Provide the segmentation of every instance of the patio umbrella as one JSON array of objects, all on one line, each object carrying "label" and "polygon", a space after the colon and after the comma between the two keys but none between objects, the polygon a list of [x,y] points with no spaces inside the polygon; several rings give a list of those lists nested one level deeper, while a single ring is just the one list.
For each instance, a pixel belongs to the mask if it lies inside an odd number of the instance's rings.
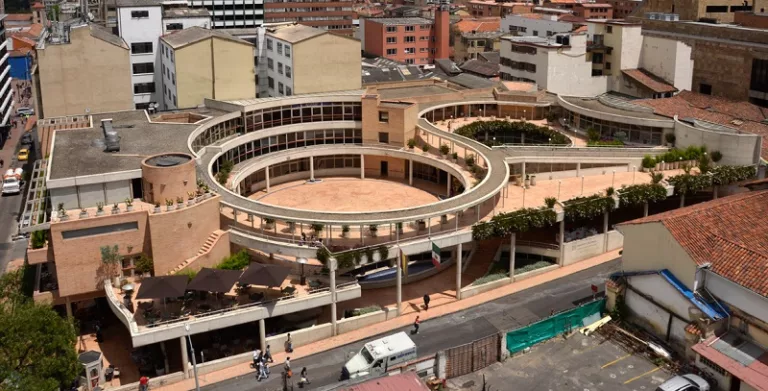
[{"label": "patio umbrella", "polygon": [[188,277],[186,276],[177,276],[161,276],[144,278],[142,281],[137,294],[136,299],[163,299],[183,296],[187,287]]},{"label": "patio umbrella", "polygon": [[229,292],[240,276],[242,272],[235,270],[226,270],[220,269],[202,268],[188,285],[188,289],[192,290],[219,293],[224,293]]},{"label": "patio umbrella", "polygon": [[249,267],[243,272],[238,281],[243,284],[256,285],[271,287],[275,286],[280,287],[290,272],[290,267],[265,264],[251,263]]}]

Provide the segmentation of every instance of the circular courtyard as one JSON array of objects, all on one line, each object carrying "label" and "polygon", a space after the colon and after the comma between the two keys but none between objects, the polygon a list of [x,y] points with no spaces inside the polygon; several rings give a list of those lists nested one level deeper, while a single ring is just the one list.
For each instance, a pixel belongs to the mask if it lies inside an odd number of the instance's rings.
[{"label": "circular courtyard", "polygon": [[405,182],[381,179],[365,179],[342,177],[329,177],[317,182],[311,183],[304,180],[288,182],[278,185],[272,186],[269,193],[262,191],[252,194],[249,198],[268,204],[281,207],[328,212],[367,212],[400,209],[419,206],[439,201],[437,195],[441,190],[445,192],[445,186],[419,181],[418,187],[410,186]]}]

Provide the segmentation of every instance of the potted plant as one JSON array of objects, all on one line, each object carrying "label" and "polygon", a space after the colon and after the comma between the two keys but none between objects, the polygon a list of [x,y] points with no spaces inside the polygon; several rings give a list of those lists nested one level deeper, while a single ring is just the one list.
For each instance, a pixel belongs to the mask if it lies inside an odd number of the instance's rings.
[{"label": "potted plant", "polygon": [[377,235],[378,227],[376,224],[372,224],[370,225],[369,226],[369,231],[371,235],[371,237],[376,237]]},{"label": "potted plant", "polygon": [[474,155],[469,155],[465,158],[465,162],[468,167],[473,167],[475,164],[475,160]]},{"label": "potted plant", "polygon": [[174,200],[170,199],[166,199],[165,201],[166,205],[166,211],[172,211],[174,208]]},{"label": "potted plant", "polygon": [[554,197],[547,197],[544,199],[545,205],[548,207],[546,208],[552,209],[554,208],[557,202],[557,199]]},{"label": "potted plant", "polygon": [[154,205],[154,213],[160,213],[161,211],[161,206],[159,202],[155,202]]},{"label": "potted plant", "polygon": [[114,215],[119,214],[120,210],[119,211],[118,203],[113,203],[113,208],[111,210],[111,214]]},{"label": "potted plant", "polygon": [[522,175],[516,175],[515,177],[515,181],[517,186],[522,186],[523,184],[523,179]]},{"label": "potted plant", "polygon": [[423,144],[421,148],[424,154],[427,154],[429,151],[431,147],[429,144],[425,143],[426,144]]},{"label": "potted plant", "polygon": [[407,144],[408,147],[412,152],[415,147],[416,143],[416,142],[413,138],[409,138],[411,139],[408,139]]},{"label": "potted plant", "polygon": [[676,137],[674,133],[669,133],[665,134],[665,140],[669,146],[674,146],[676,139]]},{"label": "potted plant", "polygon": [[133,211],[133,199],[129,198],[126,198],[124,202],[125,202],[126,206],[126,211],[129,212]]},{"label": "potted plant", "polygon": [[528,174],[526,174],[524,182],[524,185],[526,188],[530,186],[530,177],[532,177]]},{"label": "potted plant", "polygon": [[290,233],[295,231],[296,223],[292,221],[288,221],[286,222]]},{"label": "potted plant", "polygon": [[452,153],[452,157],[454,161],[454,163],[458,163],[458,153],[454,152]]},{"label": "potted plant", "polygon": [[723,156],[721,152],[719,151],[712,151],[710,155],[712,162],[716,163],[720,161],[721,160]]},{"label": "potted plant", "polygon": [[535,186],[536,184],[536,175],[531,175],[530,178],[530,184],[531,186]]},{"label": "potted plant", "polygon": [[446,224],[448,220],[448,219],[447,215],[443,214],[445,215],[441,215],[441,221],[440,219],[441,224]]},{"label": "potted plant", "polygon": [[113,279],[113,285],[119,287],[119,282],[120,278],[119,273],[119,266],[121,265],[122,259],[119,253],[118,245],[111,246],[100,246],[101,258],[104,268],[106,279]]},{"label": "potted plant", "polygon": [[446,144],[441,144],[443,145],[440,145],[439,149],[444,158],[447,156],[450,151],[450,147]]},{"label": "potted plant", "polygon": [[194,205],[195,204],[196,194],[195,192],[188,192],[188,200],[187,205],[190,206]]},{"label": "potted plant", "polygon": [[97,211],[96,216],[100,216],[104,214],[104,203],[100,202],[98,202],[97,205]]},{"label": "potted plant", "polygon": [[426,229],[426,225],[425,221],[420,219],[416,221],[419,230],[421,230]]},{"label": "potted plant", "polygon": [[275,219],[271,218],[264,218],[265,229],[270,230],[273,228],[275,221]]},{"label": "potted plant", "polygon": [[184,206],[184,201],[183,197],[179,196],[176,198],[177,209],[182,209]]},{"label": "potted plant", "polygon": [[310,226],[312,230],[313,232],[314,230],[315,235],[320,236],[320,234],[324,228],[324,225],[319,223],[314,223]]},{"label": "potted plant", "polygon": [[346,238],[350,230],[350,226],[348,225],[342,225],[341,236],[341,237]]}]

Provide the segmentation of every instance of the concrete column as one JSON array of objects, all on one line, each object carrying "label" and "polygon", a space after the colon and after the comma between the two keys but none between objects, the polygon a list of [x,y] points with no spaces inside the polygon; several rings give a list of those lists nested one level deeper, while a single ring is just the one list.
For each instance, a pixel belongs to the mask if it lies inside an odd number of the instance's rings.
[{"label": "concrete column", "polygon": [[187,343],[186,336],[180,336],[181,356],[182,363],[183,379],[189,379],[189,359],[187,351]]},{"label": "concrete column", "polygon": [[480,205],[478,205],[477,204],[476,209],[477,222],[479,222],[480,218]]},{"label": "concrete column", "polygon": [[250,214],[248,215],[251,223],[252,228],[256,227],[255,226],[255,219],[254,215]]},{"label": "concrete column", "polygon": [[576,173],[576,177],[579,177],[580,175],[581,163],[579,162],[577,162]]},{"label": "concrete column", "polygon": [[161,349],[163,356],[165,373],[167,374],[170,373],[168,360],[167,353],[164,341],[163,340],[160,344]]},{"label": "concrete column", "polygon": [[[396,293],[397,305],[396,312],[397,316],[401,316],[402,298],[402,250],[398,245],[398,252],[396,266]],[[399,230],[396,230],[396,241],[399,242]]]},{"label": "concrete column", "polygon": [[332,331],[332,335],[337,335],[337,308],[336,301],[337,303],[336,286],[336,259],[331,258],[330,263],[330,281],[331,303],[331,315]]},{"label": "concrete column", "polygon": [[523,186],[525,186],[526,172],[526,164],[527,163],[523,162],[521,164],[521,177],[523,181]]},{"label": "concrete column", "polygon": [[365,168],[364,155],[362,154],[360,155],[361,161],[361,170],[360,175],[361,179],[365,179]]},{"label": "concrete column", "polygon": [[233,209],[233,215],[234,223],[237,224],[238,211],[235,209]]},{"label": "concrete column", "polygon": [[607,210],[604,214],[603,230],[604,236],[603,252],[607,252],[608,246],[608,235],[607,235],[609,227],[609,213]]},{"label": "concrete column", "polygon": [[559,240],[558,238],[559,243],[560,257],[559,262],[558,262],[560,266],[563,266],[564,262],[564,235],[565,219],[564,219],[560,222],[559,233]]},{"label": "concrete column", "polygon": [[409,185],[412,186],[413,184],[413,165],[414,163],[412,159],[410,159],[409,162]]},{"label": "concrete column", "polygon": [[260,318],[259,323],[259,345],[261,350],[264,351],[266,350],[266,339],[265,324],[265,320]]},{"label": "concrete column", "polygon": [[459,243],[457,247],[456,262],[457,269],[456,274],[456,299],[461,301],[461,290],[462,268],[462,243]]},{"label": "concrete column", "polygon": [[270,189],[270,180],[269,167],[268,165],[265,169],[266,188],[266,192],[269,193]]},{"label": "concrete column", "polygon": [[685,206],[685,194],[681,194],[680,200],[680,204],[679,207],[682,208]]},{"label": "concrete column", "polygon": [[363,227],[365,226],[361,225],[360,226],[360,232],[361,240],[361,244],[364,244],[364,233],[363,229],[364,229]]},{"label": "concrete column", "polygon": [[431,217],[427,219],[426,224],[427,222],[428,233],[428,237],[431,237]]},{"label": "concrete column", "polygon": [[510,278],[510,282],[514,281],[515,260],[516,240],[516,234],[512,232],[510,239],[510,258],[509,262]]},{"label": "concrete column", "polygon": [[644,217],[647,217],[649,212],[649,205],[646,201],[644,204]]},{"label": "concrete column", "polygon": [[452,178],[450,173],[447,173],[447,179],[446,192],[446,196],[449,197],[450,197],[451,187],[451,180]]},{"label": "concrete column", "polygon": [[260,217],[260,227],[262,235],[264,235],[264,217],[262,217],[264,216]]},{"label": "concrete column", "polygon": [[313,156],[311,156],[309,157],[310,173],[310,180],[313,181],[314,181],[315,177],[314,176],[314,171]]},{"label": "concrete column", "polygon": [[72,304],[69,297],[65,297],[65,305],[67,317],[69,318],[73,317]]}]

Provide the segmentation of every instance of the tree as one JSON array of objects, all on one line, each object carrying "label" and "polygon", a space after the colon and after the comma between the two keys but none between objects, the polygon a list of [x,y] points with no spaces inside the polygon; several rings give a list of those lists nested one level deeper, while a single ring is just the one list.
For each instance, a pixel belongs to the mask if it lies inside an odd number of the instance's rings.
[{"label": "tree", "polygon": [[122,257],[119,253],[118,245],[112,246],[100,246],[101,258],[103,265],[108,278],[114,277],[118,275],[120,265],[122,261]]},{"label": "tree", "polygon": [[34,303],[29,297],[20,294],[22,271],[8,273],[0,277],[0,383],[3,389],[28,390],[57,390],[61,384],[68,386],[81,370],[75,350],[77,338],[75,327],[71,319],[63,319],[48,305]]}]

